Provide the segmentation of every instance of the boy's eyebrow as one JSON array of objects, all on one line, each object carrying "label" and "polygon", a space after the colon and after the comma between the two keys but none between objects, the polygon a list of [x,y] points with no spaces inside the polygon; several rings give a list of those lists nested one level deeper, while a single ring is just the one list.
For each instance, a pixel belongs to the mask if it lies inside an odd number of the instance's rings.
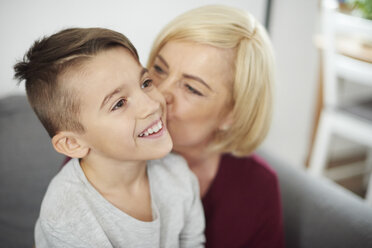
[{"label": "boy's eyebrow", "polygon": [[121,91],[121,88],[118,88],[116,89],[110,93],[106,96],[105,97],[103,101],[102,102],[100,109],[102,109],[104,105],[108,104],[107,103],[113,96]]},{"label": "boy's eyebrow", "polygon": [[213,91],[209,85],[202,79],[196,76],[195,76],[188,74],[182,74],[183,77],[197,81],[201,83],[205,86],[212,91]]},{"label": "boy's eyebrow", "polygon": [[[118,88],[116,89],[107,95],[105,97],[101,104],[100,109],[102,109],[104,105],[108,104],[107,103],[111,98],[122,90],[122,88]],[[148,72],[148,69],[144,68],[142,68],[142,69],[139,76],[140,80],[142,78],[144,74]]]},{"label": "boy's eyebrow", "polygon": [[161,55],[157,55],[157,57],[168,69],[169,67],[169,66],[165,60]]}]

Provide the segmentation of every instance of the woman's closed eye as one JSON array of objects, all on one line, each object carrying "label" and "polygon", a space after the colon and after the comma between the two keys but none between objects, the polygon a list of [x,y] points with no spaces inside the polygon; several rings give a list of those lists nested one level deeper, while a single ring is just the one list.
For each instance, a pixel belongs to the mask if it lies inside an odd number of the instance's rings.
[{"label": "woman's closed eye", "polygon": [[156,73],[161,74],[165,73],[165,72],[159,65],[155,64],[153,67],[156,72]]},{"label": "woman's closed eye", "polygon": [[121,99],[117,102],[116,103],[112,109],[110,110],[113,111],[117,110],[125,106],[127,101],[127,100],[123,98]]},{"label": "woman's closed eye", "polygon": [[197,90],[188,84],[185,84],[186,90],[193,94],[200,96],[204,96],[201,92]]}]

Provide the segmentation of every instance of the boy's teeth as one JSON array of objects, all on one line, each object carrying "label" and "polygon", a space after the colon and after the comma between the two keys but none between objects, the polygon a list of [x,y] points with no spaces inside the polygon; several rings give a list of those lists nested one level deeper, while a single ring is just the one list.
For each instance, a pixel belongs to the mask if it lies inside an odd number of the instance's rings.
[{"label": "boy's teeth", "polygon": [[151,134],[156,133],[161,129],[162,129],[162,125],[163,126],[161,121],[158,122],[158,123],[154,125],[150,128],[149,128],[143,133],[139,135],[140,137],[147,136]]},{"label": "boy's teeth", "polygon": [[160,127],[159,129],[158,125],[155,125],[152,129],[155,133],[159,131]]}]

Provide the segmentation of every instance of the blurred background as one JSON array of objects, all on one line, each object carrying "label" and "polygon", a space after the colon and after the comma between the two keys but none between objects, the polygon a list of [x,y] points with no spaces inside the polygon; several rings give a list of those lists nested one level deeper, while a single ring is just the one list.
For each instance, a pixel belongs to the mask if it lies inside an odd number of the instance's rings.
[{"label": "blurred background", "polygon": [[[105,27],[124,33],[134,44],[139,52],[141,61],[145,66],[153,40],[163,26],[179,14],[196,7],[209,4],[222,4],[236,7],[250,11],[256,18],[268,28],[276,55],[277,65],[273,123],[269,134],[260,149],[271,153],[293,167],[307,169],[311,163],[324,163],[329,167],[350,164],[358,164],[358,170],[334,172],[334,179],[358,194],[364,196],[367,187],[366,178],[363,173],[368,172],[366,165],[368,150],[368,142],[361,142],[336,134],[320,143],[319,149],[315,149],[320,120],[325,106],[323,86],[324,60],[325,50],[335,51],[328,44],[323,33],[324,25],[321,13],[323,1],[315,0],[206,0],[175,1],[169,0],[148,1],[142,0],[131,1],[119,0],[82,0],[78,1],[72,0],[57,1],[49,0],[9,0],[0,2],[0,31],[1,35],[0,58],[0,98],[15,94],[24,94],[23,84],[19,88],[13,78],[13,66],[17,60],[21,58],[34,40],[68,27]],[[343,98],[348,99],[353,97],[372,96],[365,83],[361,85],[343,83]],[[333,9],[348,5],[343,1],[333,1],[336,5],[329,7]],[[313,169],[313,174],[326,175],[324,167]],[[350,13],[361,16],[361,12],[348,10]],[[345,181],[345,174],[351,175],[351,180]],[[314,150],[321,154],[314,159]],[[368,51],[359,53],[368,56]]]}]

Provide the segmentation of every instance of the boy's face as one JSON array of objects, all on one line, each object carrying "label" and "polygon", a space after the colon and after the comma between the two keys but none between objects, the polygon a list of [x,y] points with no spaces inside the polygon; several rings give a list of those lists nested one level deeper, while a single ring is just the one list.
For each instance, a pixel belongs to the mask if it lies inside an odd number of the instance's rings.
[{"label": "boy's face", "polygon": [[81,97],[80,120],[85,129],[85,133],[79,136],[90,148],[89,154],[94,154],[94,158],[119,161],[133,161],[155,159],[165,156],[172,148],[172,142],[166,127],[166,113],[165,100],[153,84],[147,72],[133,57],[125,48],[118,47],[101,52],[83,65],[83,72],[74,72],[70,82],[77,86],[78,93]]}]

